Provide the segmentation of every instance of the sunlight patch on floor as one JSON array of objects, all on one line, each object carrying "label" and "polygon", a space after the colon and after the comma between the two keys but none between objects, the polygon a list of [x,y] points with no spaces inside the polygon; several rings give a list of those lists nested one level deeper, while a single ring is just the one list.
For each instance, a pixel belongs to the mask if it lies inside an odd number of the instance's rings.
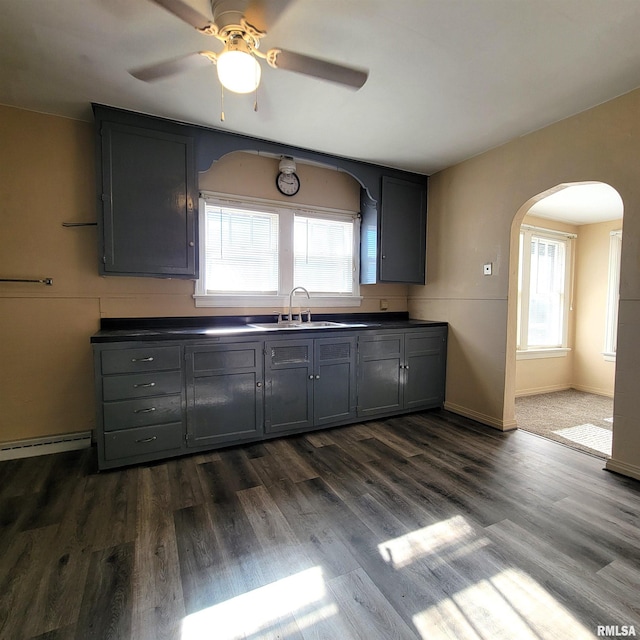
[{"label": "sunlight patch on floor", "polygon": [[306,625],[310,626],[337,613],[337,606],[320,602],[326,597],[326,588],[321,567],[317,566],[189,615],[183,620],[181,640],[233,640],[250,636],[259,637],[277,624],[279,633],[287,635],[286,628],[287,619],[295,614],[295,621],[290,624],[298,630]]},{"label": "sunlight patch on floor", "polygon": [[595,450],[606,455],[611,455],[612,447],[612,431],[588,423],[581,425],[557,430],[553,432],[565,439]]},{"label": "sunlight patch on floor", "polygon": [[512,568],[501,571],[492,577],[481,580],[413,616],[413,623],[423,639],[455,638],[459,640],[510,640],[514,638],[525,640],[556,640],[560,638],[570,638],[574,640],[590,639],[596,637],[538,583],[521,570]]},{"label": "sunlight patch on floor", "polygon": [[420,558],[437,555],[440,551],[447,550],[447,559],[451,560],[451,552],[458,545],[465,545],[464,554],[474,549],[469,549],[468,544],[472,544],[476,548],[483,545],[482,541],[478,540],[474,530],[462,516],[456,516],[447,520],[408,533],[402,536],[384,542],[378,545],[378,550],[382,558],[394,568],[399,569],[408,565]]}]

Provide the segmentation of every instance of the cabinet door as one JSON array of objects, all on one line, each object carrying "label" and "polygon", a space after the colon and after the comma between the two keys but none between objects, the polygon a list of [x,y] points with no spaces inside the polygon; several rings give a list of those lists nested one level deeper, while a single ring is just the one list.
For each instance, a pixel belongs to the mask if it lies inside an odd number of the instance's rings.
[{"label": "cabinet door", "polygon": [[445,363],[446,347],[446,333],[442,328],[417,332],[406,332],[405,337],[405,377],[404,404],[405,408],[413,410],[440,406],[444,400]]},{"label": "cabinet door", "polygon": [[403,409],[402,380],[403,349],[404,337],[402,333],[362,335],[358,343],[358,416],[364,417],[391,413]]},{"label": "cabinet door", "polygon": [[192,447],[222,443],[228,443],[259,437],[263,431],[263,386],[262,343],[257,342],[223,344],[207,347],[186,347],[188,409],[187,414],[188,445]]},{"label": "cabinet door", "polygon": [[197,194],[193,139],[185,136],[103,121],[100,130],[101,152],[102,192],[99,196],[102,202],[101,234],[102,246],[100,275],[127,275],[184,278],[196,278],[198,274],[197,243]]},{"label": "cabinet door", "polygon": [[313,356],[313,340],[293,340],[267,341],[265,345],[266,356],[265,387],[266,391],[265,404],[265,432],[270,433],[285,432],[310,428],[313,424],[313,387],[314,377],[312,360]]},{"label": "cabinet door", "polygon": [[326,338],[314,340],[314,382],[313,386],[314,424],[316,426],[346,421],[356,417],[356,378],[355,373],[356,337],[336,337]]},{"label": "cabinet door", "polygon": [[426,182],[420,183],[384,176],[382,180],[382,190],[380,218],[380,281],[425,284],[426,236]]}]

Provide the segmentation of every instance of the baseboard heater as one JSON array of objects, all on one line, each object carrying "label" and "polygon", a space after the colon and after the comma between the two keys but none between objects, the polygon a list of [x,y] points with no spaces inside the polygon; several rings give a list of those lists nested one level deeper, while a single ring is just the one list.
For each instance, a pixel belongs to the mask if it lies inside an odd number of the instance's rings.
[{"label": "baseboard heater", "polygon": [[87,431],[39,438],[27,439],[12,442],[0,443],[0,461],[43,455],[86,448],[91,447],[91,431]]}]

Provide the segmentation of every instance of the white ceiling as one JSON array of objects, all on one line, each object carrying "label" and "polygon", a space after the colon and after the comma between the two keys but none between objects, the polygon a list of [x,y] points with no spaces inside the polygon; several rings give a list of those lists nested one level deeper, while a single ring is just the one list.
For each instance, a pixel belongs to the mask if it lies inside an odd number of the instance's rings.
[{"label": "white ceiling", "polygon": [[599,182],[560,185],[558,190],[537,202],[528,210],[529,214],[544,218],[557,220],[575,225],[589,224],[620,219],[623,217],[623,202],[618,192],[610,186]]},{"label": "white ceiling", "polygon": [[[218,41],[201,34],[149,0],[0,0],[0,103],[76,118],[91,120],[90,101],[238,132],[325,152],[430,174],[511,139],[640,87],[640,0],[294,0],[262,41],[263,51],[274,46],[371,70],[367,83],[359,92],[264,65],[257,114],[253,110],[253,97],[225,93],[225,123],[220,122],[220,91],[214,68],[199,69],[149,85],[133,78],[127,70],[204,49],[221,50]],[[211,15],[207,0],[188,0],[198,11]]]}]

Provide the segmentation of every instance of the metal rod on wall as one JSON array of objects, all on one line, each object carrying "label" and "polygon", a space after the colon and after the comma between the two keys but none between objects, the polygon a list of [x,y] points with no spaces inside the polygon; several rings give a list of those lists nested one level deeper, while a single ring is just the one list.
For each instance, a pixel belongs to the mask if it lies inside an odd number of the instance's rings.
[{"label": "metal rod on wall", "polygon": [[51,286],[53,283],[53,278],[35,279],[26,279],[4,278],[0,278],[0,282],[7,282],[30,283],[39,283]]},{"label": "metal rod on wall", "polygon": [[93,226],[97,226],[97,222],[63,222],[62,225],[64,227],[76,227]]}]

